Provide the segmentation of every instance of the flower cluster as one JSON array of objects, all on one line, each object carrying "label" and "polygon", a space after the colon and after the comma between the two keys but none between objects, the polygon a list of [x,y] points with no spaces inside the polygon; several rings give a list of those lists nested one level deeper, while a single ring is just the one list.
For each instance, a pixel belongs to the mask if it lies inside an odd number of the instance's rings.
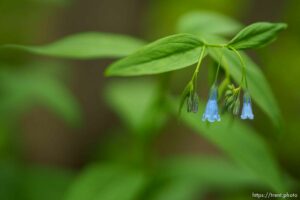
[{"label": "flower cluster", "polygon": [[[218,89],[215,85],[211,88],[210,92],[208,102],[207,102],[205,110],[202,117],[202,121],[206,121],[211,122],[219,121],[221,120],[220,116],[218,112]],[[241,88],[236,88],[232,85],[229,85],[227,90],[225,94],[225,106],[228,110],[233,112],[234,115],[238,115],[240,108],[240,103],[239,96]],[[247,90],[246,92],[245,90],[243,99],[243,105],[242,112],[240,118],[244,120],[247,119],[254,119],[254,115],[253,115],[251,103],[251,98]]]},{"label": "flower cluster", "polygon": [[[249,119],[255,119],[252,111],[251,100],[250,93],[249,95],[246,74],[246,68],[242,58],[238,51],[233,48],[229,48],[238,56],[242,66],[242,78],[240,83],[238,87],[236,87],[232,84],[229,84],[225,93],[224,105],[227,110],[231,112],[235,115],[238,115],[240,111],[240,94],[243,89],[243,104],[242,111],[240,117],[242,120]],[[218,101],[218,93],[222,94],[223,89],[220,91],[218,91],[217,83],[219,71],[222,60],[223,55],[221,55],[215,77],[214,83],[210,90],[208,100],[206,105],[205,110],[202,116],[202,121],[206,121],[210,122],[221,121],[221,118],[219,114]],[[205,46],[204,46],[201,53],[197,66],[192,78],[186,87],[183,94],[183,100],[186,98],[187,104],[187,111],[189,112],[198,113],[198,105],[199,99],[197,93],[197,77],[200,67],[202,59],[204,56]],[[230,79],[227,76],[223,83],[227,84]],[[182,102],[180,108],[180,110],[182,106]]]}]

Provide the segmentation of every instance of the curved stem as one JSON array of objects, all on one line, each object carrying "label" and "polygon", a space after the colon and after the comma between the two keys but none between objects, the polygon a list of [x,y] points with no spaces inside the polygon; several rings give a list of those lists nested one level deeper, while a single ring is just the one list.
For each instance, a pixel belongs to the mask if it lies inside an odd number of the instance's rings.
[{"label": "curved stem", "polygon": [[242,78],[241,83],[242,83],[244,79],[245,82],[245,87],[248,88],[246,73],[246,66],[243,59],[242,58],[242,57],[238,51],[234,48],[233,47],[229,47],[238,57],[240,61],[242,66],[242,71],[243,69],[242,74]]},{"label": "curved stem", "polygon": [[214,84],[215,85],[219,74],[219,70],[222,62],[223,54],[221,54],[218,65],[217,70],[215,77]]},{"label": "curved stem", "polygon": [[204,56],[204,53],[206,49],[206,45],[205,44],[202,48],[202,50],[197,64],[196,68],[195,73],[198,74],[201,64],[202,61]]},{"label": "curved stem", "polygon": [[194,90],[198,89],[196,88],[197,86],[196,81],[197,83],[197,76],[199,72],[200,68],[204,55],[206,49],[206,45],[203,45],[202,49],[197,65],[194,73],[192,79],[194,87]]}]

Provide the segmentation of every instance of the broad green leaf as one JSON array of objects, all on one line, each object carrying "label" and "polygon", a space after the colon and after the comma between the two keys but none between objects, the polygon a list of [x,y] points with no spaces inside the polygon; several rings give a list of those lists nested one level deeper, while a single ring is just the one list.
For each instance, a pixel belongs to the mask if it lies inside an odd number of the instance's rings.
[{"label": "broad green leaf", "polygon": [[275,23],[263,22],[259,22],[250,25],[246,27],[237,34],[228,44],[230,46],[236,49],[240,49],[257,48],[262,47],[266,45],[275,40],[279,32],[287,28],[287,25],[283,23]]},{"label": "broad green leaf", "polygon": [[163,177],[181,180],[189,180],[199,185],[203,188],[208,188],[233,189],[243,187],[247,187],[261,184],[262,182],[256,177],[243,168],[238,166],[237,165],[222,158],[213,157],[195,156],[189,156],[185,157],[180,157],[169,159],[164,161],[160,170],[162,178]]},{"label": "broad green leaf", "polygon": [[73,178],[73,172],[62,169],[37,166],[23,166],[23,164],[18,162],[14,162],[6,160],[2,160],[0,163],[0,199],[11,200],[21,199],[24,200],[51,200],[55,199],[58,200],[62,200],[67,189]]},{"label": "broad green leaf", "polygon": [[49,44],[37,46],[23,45],[17,45],[13,44],[9,45],[4,45],[0,46],[0,50],[13,49],[21,50],[40,55],[66,58],[81,59],[104,58],[114,58],[123,57],[128,55],[134,52],[145,44],[143,41],[127,36],[107,33],[87,32],[68,36],[64,38]]},{"label": "broad green leaf", "polygon": [[63,200],[66,191],[73,179],[73,173],[61,169],[47,168],[39,166],[33,166],[24,170],[24,173],[22,177],[22,185],[20,191],[23,200],[54,200],[52,199],[59,200]]},{"label": "broad green leaf", "polygon": [[14,200],[22,198],[21,197],[19,191],[21,184],[22,180],[20,178],[23,174],[21,170],[20,164],[18,163],[9,162],[2,159],[0,161],[0,199],[10,200]]},{"label": "broad green leaf", "polygon": [[21,66],[25,69],[17,69],[19,70],[11,69],[12,70],[4,69],[0,70],[0,88],[2,92],[2,97],[0,100],[0,116],[6,116],[4,117],[19,115],[20,113],[34,105],[38,104],[46,106],[69,123],[76,126],[81,120],[81,115],[79,106],[77,102],[64,85],[58,79],[36,69],[32,66],[41,65],[47,65],[55,67],[55,65],[44,63],[32,63],[32,65],[26,66]]},{"label": "broad green leaf", "polygon": [[225,191],[239,191],[244,188],[259,187],[264,186],[259,178],[233,163],[228,161],[223,158],[213,157],[206,157],[197,155],[199,156],[182,156],[164,160],[161,165],[157,173],[158,180],[162,180],[163,184],[158,186],[158,189],[152,192],[153,195],[148,199],[153,200],[191,200],[198,199],[201,195],[201,193],[212,191],[215,193]]},{"label": "broad green leaf", "polygon": [[109,83],[105,90],[106,101],[119,116],[128,126],[134,133],[146,135],[154,132],[162,126],[166,120],[166,116],[158,101],[160,89],[157,83],[153,81],[145,80],[144,79],[141,85],[141,81],[133,80],[123,80]]},{"label": "broad green leaf", "polygon": [[107,76],[132,76],[141,75],[156,74],[180,69],[191,65],[197,62],[199,58],[201,50],[202,42],[195,37],[189,34],[177,34],[160,39],[144,47],[138,51],[131,55],[116,62],[109,66],[106,72]]},{"label": "broad green leaf", "polygon": [[[280,113],[280,111],[274,96],[268,83],[262,72],[258,66],[245,54],[241,52],[243,58],[246,65],[246,71],[249,90],[252,98],[263,111],[269,116],[272,121],[277,127],[281,127],[282,119]],[[224,69],[228,69],[230,74],[235,80],[238,84],[240,82],[242,75],[242,67],[237,55],[234,54],[234,52],[226,49],[221,50],[217,48],[209,48],[208,52],[213,57],[211,58],[215,59],[218,63],[220,54],[223,53],[222,66]]]},{"label": "broad green leaf", "polygon": [[118,200],[131,200],[136,199],[139,194],[144,188],[146,183],[146,179],[145,175],[141,172],[137,170],[129,169],[125,167],[112,165],[95,165],[91,166],[84,171],[71,186],[66,196],[65,200]]},{"label": "broad green leaf", "polygon": [[214,34],[226,35],[230,35],[235,33],[242,28],[242,25],[238,22],[224,15],[218,13],[207,11],[196,11],[194,12],[190,12],[184,15],[180,18],[178,23],[177,26],[177,31],[183,33],[188,33],[205,36],[207,35]]},{"label": "broad green leaf", "polygon": [[[204,105],[200,103],[199,108],[199,114],[182,113],[182,119],[186,124],[222,150],[230,156],[239,166],[244,168],[249,175],[253,176],[271,189],[278,192],[286,191],[286,185],[283,181],[282,176],[277,164],[263,139],[252,129],[237,120],[232,121],[231,117],[224,115],[221,116],[221,122],[217,122],[209,126],[201,121],[201,115],[204,110]],[[177,112],[178,101],[173,101],[172,108],[174,114]]]},{"label": "broad green leaf", "polygon": [[145,200],[194,200],[199,198],[195,198],[200,195],[201,190],[199,187],[199,185],[192,181],[182,180],[174,180],[172,181],[167,183],[163,185],[158,187],[157,190],[153,191],[150,197],[149,197]]}]

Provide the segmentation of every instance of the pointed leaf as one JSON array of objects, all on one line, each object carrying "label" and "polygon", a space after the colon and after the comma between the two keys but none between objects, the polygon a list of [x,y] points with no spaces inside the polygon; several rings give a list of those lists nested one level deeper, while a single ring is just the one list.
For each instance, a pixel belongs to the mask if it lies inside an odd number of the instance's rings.
[{"label": "pointed leaf", "polygon": [[128,169],[121,166],[109,165],[95,165],[91,166],[84,171],[71,186],[66,196],[65,200],[121,200],[129,200],[136,199],[138,195],[145,186],[146,182],[145,176],[142,172],[131,169]]},{"label": "pointed leaf", "polygon": [[105,90],[105,96],[107,102],[123,121],[133,133],[144,136],[148,134],[153,134],[163,125],[167,118],[165,113],[160,104],[156,103],[159,97],[160,88],[156,82],[143,80],[143,82],[134,80],[124,80],[122,81],[112,82],[108,84]]},{"label": "pointed leaf", "polygon": [[257,48],[262,47],[268,44],[276,39],[278,33],[283,30],[287,28],[287,25],[283,23],[275,23],[263,22],[259,22],[250,25],[246,27],[237,34],[228,44],[230,46],[236,49],[240,49]]},{"label": "pointed leaf", "polygon": [[193,36],[188,34],[177,34],[160,39],[144,47],[135,53],[110,65],[106,72],[107,75],[112,76],[132,76],[139,75],[156,74],[180,69],[191,65],[197,62],[200,55],[202,43],[200,40]]},{"label": "pointed leaf", "polygon": [[114,58],[123,57],[128,55],[134,52],[145,44],[143,41],[127,36],[107,33],[87,32],[86,33],[82,33],[71,35],[49,44],[36,46],[24,45],[17,45],[13,44],[9,45],[4,45],[0,46],[0,50],[3,49],[15,49],[25,51],[36,54],[41,55],[66,58],[79,59],[106,58]]},{"label": "pointed leaf", "polygon": [[0,88],[2,92],[2,97],[0,100],[0,117],[4,116],[6,118],[9,116],[19,115],[23,111],[36,104],[41,104],[49,108],[69,123],[74,126],[78,125],[81,120],[81,112],[79,104],[70,92],[61,82],[58,78],[44,72],[36,67],[45,66],[54,67],[63,67],[57,63],[31,63],[23,66],[23,69],[14,70],[14,69],[9,70],[4,68],[0,71],[0,77],[1,83]]}]

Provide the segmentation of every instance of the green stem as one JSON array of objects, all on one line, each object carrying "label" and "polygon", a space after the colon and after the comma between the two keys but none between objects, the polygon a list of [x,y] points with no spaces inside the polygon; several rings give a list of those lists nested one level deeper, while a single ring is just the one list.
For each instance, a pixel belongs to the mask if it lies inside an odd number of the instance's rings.
[{"label": "green stem", "polygon": [[195,70],[195,74],[199,74],[198,73],[200,69],[201,63],[203,59],[205,50],[206,49],[206,45],[205,44],[202,48],[202,49],[198,62]]},{"label": "green stem", "polygon": [[219,71],[221,64],[223,56],[223,54],[221,54],[217,69],[216,76],[215,74],[214,86],[216,84],[219,73]]},{"label": "green stem", "polygon": [[205,43],[206,46],[211,47],[215,47],[222,48],[228,46],[225,44],[209,44]]},{"label": "green stem", "polygon": [[224,66],[226,79],[230,80],[230,76],[228,62],[227,64],[226,58],[224,59],[222,59],[223,65]]},{"label": "green stem", "polygon": [[242,76],[241,85],[244,79],[245,83],[245,87],[248,88],[246,73],[246,66],[243,59],[242,58],[242,57],[238,51],[234,48],[233,47],[229,47],[238,57],[241,63],[242,67]]},{"label": "green stem", "polygon": [[195,92],[197,89],[197,78],[201,65],[204,55],[206,48],[206,47],[207,46],[203,45],[202,49],[197,65],[192,78],[193,86],[194,86],[193,89]]}]

